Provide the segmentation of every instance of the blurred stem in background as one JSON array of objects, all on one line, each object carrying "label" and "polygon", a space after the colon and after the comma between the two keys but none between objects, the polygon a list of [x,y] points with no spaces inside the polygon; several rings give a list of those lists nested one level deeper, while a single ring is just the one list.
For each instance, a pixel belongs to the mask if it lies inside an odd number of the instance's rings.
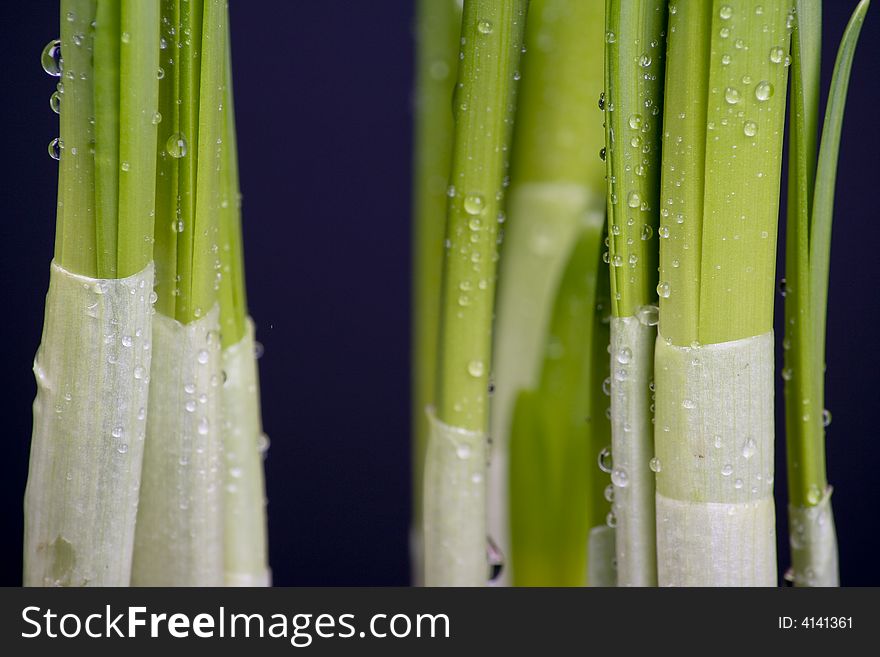
[{"label": "blurred stem in background", "polygon": [[[504,583],[535,585],[584,585],[587,575],[587,539],[590,527],[604,523],[606,512],[597,512],[591,498],[592,483],[600,479],[592,444],[602,433],[592,393],[606,376],[607,362],[595,362],[591,339],[595,318],[596,281],[604,229],[604,169],[599,152],[604,143],[599,112],[594,109],[602,88],[604,0],[533,0],[530,9],[512,156],[512,166],[501,260],[494,356],[493,443],[490,474],[490,533],[511,558]],[[601,497],[601,484],[597,503],[607,505]]]}]

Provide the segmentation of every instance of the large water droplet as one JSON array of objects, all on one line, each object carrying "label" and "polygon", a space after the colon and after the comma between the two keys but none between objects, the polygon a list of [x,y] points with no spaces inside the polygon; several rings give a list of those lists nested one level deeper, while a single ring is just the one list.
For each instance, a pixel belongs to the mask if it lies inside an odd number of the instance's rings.
[{"label": "large water droplet", "polygon": [[656,290],[658,294],[661,298],[669,298],[671,292],[669,283],[667,282],[661,281],[657,286]]},{"label": "large water droplet", "polygon": [[785,55],[785,50],[781,47],[777,46],[772,48],[771,47],[769,59],[773,63],[782,63],[784,59]]},{"label": "large water droplet", "polygon": [[739,91],[733,87],[727,87],[725,90],[725,99],[727,103],[732,105],[740,102],[741,98]]},{"label": "large water droplet", "polygon": [[482,360],[474,360],[469,362],[467,367],[468,373],[472,376],[476,378],[482,376],[484,372],[484,366]]},{"label": "large water droplet", "polygon": [[56,90],[50,97],[49,103],[52,110],[55,114],[60,114],[61,94]]},{"label": "large water droplet", "polygon": [[733,471],[733,467],[729,464],[725,464],[722,468],[721,471],[722,476],[723,476],[727,477],[731,475]]},{"label": "large water droplet", "polygon": [[464,200],[464,208],[467,213],[471,215],[479,215],[486,209],[485,201],[482,195],[478,194],[468,194]]},{"label": "large water droplet", "polygon": [[55,138],[49,143],[48,148],[48,152],[50,156],[55,160],[60,160],[62,144],[61,140],[59,138]]},{"label": "large water droplet", "polygon": [[186,156],[188,146],[187,141],[183,133],[178,132],[170,135],[166,142],[166,151],[170,156],[178,159]]},{"label": "large water droplet", "polygon": [[61,42],[58,38],[49,42],[44,48],[41,55],[41,63],[42,67],[46,73],[54,77],[60,77],[62,73]]},{"label": "large water droplet", "polygon": [[641,199],[639,195],[635,190],[629,193],[627,201],[627,205],[631,208],[635,209],[640,207],[641,203]]},{"label": "large water droplet", "polygon": [[659,308],[655,305],[650,304],[639,307],[636,313],[636,315],[640,323],[645,326],[656,326],[659,322]]},{"label": "large water droplet", "polygon": [[755,88],[755,96],[758,101],[766,101],[771,98],[774,92],[773,85],[767,81],[760,81]]},{"label": "large water droplet", "polygon": [[493,30],[493,26],[492,22],[486,19],[483,19],[478,22],[477,28],[480,33],[486,35],[491,34]]},{"label": "large water droplet", "polygon": [[614,468],[611,474],[612,483],[616,486],[620,488],[625,488],[628,484],[628,474],[624,469],[620,468]]},{"label": "large water droplet", "polygon": [[757,124],[754,121],[748,120],[743,123],[743,131],[745,135],[749,137],[753,137],[757,134],[758,128]]},{"label": "large water droplet", "polygon": [[612,455],[609,447],[605,447],[600,452],[598,456],[598,466],[601,471],[607,474],[610,474],[612,470]]},{"label": "large water droplet", "polygon": [[655,457],[650,460],[649,465],[652,472],[658,473],[662,470],[662,465],[660,459]]},{"label": "large water droplet", "polygon": [[831,412],[827,409],[824,409],[822,414],[823,424],[824,427],[828,427],[831,424],[832,418]]},{"label": "large water droplet", "polygon": [[721,19],[725,20],[729,20],[733,14],[733,8],[729,5],[722,5],[719,11],[719,15]]}]

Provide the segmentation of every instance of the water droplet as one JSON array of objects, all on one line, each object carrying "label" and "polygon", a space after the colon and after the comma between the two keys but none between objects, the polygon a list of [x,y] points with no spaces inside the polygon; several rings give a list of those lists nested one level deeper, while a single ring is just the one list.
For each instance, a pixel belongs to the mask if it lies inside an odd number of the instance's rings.
[{"label": "water droplet", "polygon": [[602,387],[603,392],[606,396],[610,396],[611,392],[611,377],[607,377],[603,380]]},{"label": "water droplet", "polygon": [[625,488],[628,484],[628,477],[627,473],[624,469],[620,468],[614,468],[611,474],[612,483],[616,486],[620,488]]},{"label": "water droplet", "polygon": [[745,135],[749,137],[753,137],[757,134],[758,128],[757,124],[754,121],[748,120],[743,123],[743,131]]},{"label": "water droplet", "polygon": [[456,194],[456,189],[454,185],[450,185],[447,189],[446,193],[447,197],[452,198],[454,198]]},{"label": "water droplet", "polygon": [[808,503],[813,506],[817,505],[821,500],[821,493],[818,487],[812,484],[808,490],[806,498]]},{"label": "water droplet", "polygon": [[605,447],[600,452],[598,456],[598,466],[601,471],[607,474],[610,474],[612,470],[612,455],[609,447]]},{"label": "water droplet", "polygon": [[46,73],[54,77],[60,77],[62,72],[61,42],[58,38],[49,42],[44,48],[41,55],[41,63],[42,67]]},{"label": "water droplet", "polygon": [[613,502],[614,498],[614,487],[611,483],[604,488],[603,494],[605,499],[609,502]]},{"label": "water droplet", "polygon": [[732,87],[727,87],[725,91],[725,99],[727,103],[733,105],[739,103],[741,99],[740,93],[736,88]]},{"label": "water droplet", "polygon": [[56,90],[50,97],[49,103],[52,111],[57,114],[60,114],[61,94]]},{"label": "water droplet", "polygon": [[[258,341],[254,341],[254,356],[255,360],[259,360],[264,354],[265,349],[262,343]],[[225,381],[225,375],[224,373],[224,383]]]},{"label": "water droplet", "polygon": [[470,375],[476,378],[481,377],[484,372],[484,366],[482,361],[478,360],[473,360],[468,363],[467,370]]},{"label": "water droplet", "polygon": [[669,298],[671,292],[669,283],[661,281],[657,286],[656,290],[658,294],[661,298]]},{"label": "water droplet", "polygon": [[731,57],[729,54],[726,54],[722,55],[721,60],[722,65],[726,66],[730,64],[731,62]]},{"label": "water droplet", "polygon": [[186,138],[183,134],[178,132],[170,135],[166,142],[166,152],[172,157],[178,159],[186,156],[188,146]]},{"label": "water droplet", "polygon": [[127,453],[128,449],[128,445],[125,443],[121,443],[117,445],[116,449],[118,453],[123,454]]},{"label": "water droplet", "polygon": [[611,262],[612,266],[617,267],[618,267],[622,266],[623,262],[622,256],[618,254],[617,254],[612,257]]},{"label": "water droplet", "polygon": [[832,418],[831,412],[827,409],[824,409],[822,414],[823,424],[824,427],[828,427],[831,424]]},{"label": "water droplet", "polygon": [[158,295],[155,291],[151,291],[149,297],[149,301],[151,305],[156,303],[158,299]]},{"label": "water droplet", "polygon": [[607,152],[605,147],[602,147],[599,152],[599,156],[602,161],[606,161],[606,152]]},{"label": "water droplet", "polygon": [[118,426],[113,427],[111,434],[114,438],[118,438],[117,439],[122,437],[124,433],[124,428],[121,426],[116,425]]},{"label": "water droplet", "polygon": [[270,445],[270,440],[267,434],[261,433],[257,441],[257,448],[259,453],[265,453],[268,449]]},{"label": "water droplet", "polygon": [[733,471],[733,467],[729,464],[726,464],[722,467],[721,472],[722,476],[726,477],[731,475]]},{"label": "water droplet", "polygon": [[719,435],[715,435],[713,441],[715,448],[721,448],[722,444],[722,437]]},{"label": "water droplet", "polygon": [[456,446],[456,454],[458,458],[464,460],[469,458],[471,454],[471,449],[469,445],[465,444],[461,444]]},{"label": "water droplet", "polygon": [[610,44],[616,42],[616,36],[614,32],[611,31],[607,31],[605,37],[605,41]]},{"label": "water droplet", "polygon": [[632,357],[632,352],[630,348],[626,347],[622,347],[618,352],[617,357],[618,362],[622,364],[627,364],[631,361]]},{"label": "water droplet", "polygon": [[682,400],[682,407],[685,409],[691,410],[695,408],[696,408],[696,403],[692,400],[688,398],[686,398]]},{"label": "water droplet", "polygon": [[641,235],[640,234],[641,240],[646,241],[650,239],[653,235],[653,231],[652,227],[648,224],[644,224],[642,228]]},{"label": "water droplet", "polygon": [[742,454],[744,458],[749,459],[755,454],[757,450],[757,446],[756,442],[753,438],[749,437],[743,445],[742,450]]},{"label": "water droplet", "polygon": [[123,172],[128,172],[130,169],[130,163],[126,161],[122,161],[124,162],[121,162],[120,167]]},{"label": "water droplet", "polygon": [[209,354],[207,350],[203,349],[198,352],[197,357],[198,363],[203,365],[208,363],[209,359]]},{"label": "water droplet", "polygon": [[643,53],[639,59],[639,65],[644,68],[648,68],[652,62],[652,58],[647,53]]},{"label": "water droplet", "polygon": [[728,38],[730,34],[730,30],[726,27],[722,27],[719,32],[719,34],[722,39],[726,39]]},{"label": "water droplet", "polygon": [[486,35],[491,34],[493,30],[493,26],[492,22],[486,19],[483,19],[478,22],[477,28],[480,33]]},{"label": "water droplet", "polygon": [[130,42],[130,34],[127,32],[122,32],[121,37],[121,39],[122,43],[127,44]]},{"label": "water droplet", "polygon": [[62,144],[61,140],[59,138],[55,138],[49,143],[48,148],[48,152],[50,156],[55,160],[60,160]]},{"label": "water droplet", "polygon": [[725,20],[729,20],[733,14],[733,8],[729,5],[722,5],[719,11],[719,15],[721,19]]},{"label": "water droplet", "polygon": [[152,118],[152,124],[154,125],[158,125],[162,120],[162,116],[160,112],[155,112]]},{"label": "water droplet", "polygon": [[187,383],[184,385],[184,389],[185,393],[190,394],[194,394],[196,389],[196,387],[194,383]]},{"label": "water droplet", "polygon": [[655,457],[650,460],[649,465],[651,471],[658,473],[661,471],[662,465],[660,459]]},{"label": "water droplet", "polygon": [[774,92],[774,87],[769,81],[760,81],[755,88],[755,96],[758,101],[766,101],[771,98]]},{"label": "water droplet", "polygon": [[132,346],[133,342],[132,336],[128,335],[124,335],[123,337],[122,335],[121,342],[122,346],[128,348]]},{"label": "water droplet", "polygon": [[784,297],[787,295],[787,282],[786,278],[781,278],[778,285],[778,290],[781,296]]},{"label": "water droplet", "polygon": [[609,511],[606,517],[606,525],[611,528],[615,528],[617,525],[617,520],[616,516],[613,511]]},{"label": "water droplet", "polygon": [[184,407],[187,412],[191,413],[195,411],[197,406],[196,402],[194,400],[190,399],[185,402]]},{"label": "water droplet", "polygon": [[137,414],[137,418],[139,421],[143,421],[145,419],[146,415],[146,410],[144,407],[140,407]]},{"label": "water droplet", "polygon": [[478,194],[468,194],[464,200],[464,208],[467,213],[471,215],[477,215],[482,213],[485,209],[485,202],[483,196]]},{"label": "water droplet", "polygon": [[639,194],[635,191],[632,191],[628,196],[627,203],[629,207],[634,209],[640,207],[641,201]]},{"label": "water droplet", "polygon": [[659,236],[664,239],[669,237],[670,233],[669,227],[664,225],[663,225],[659,227],[658,232]]},{"label": "water droplet", "polygon": [[208,434],[209,430],[209,422],[206,417],[202,417],[199,421],[197,426],[197,430],[198,434],[203,436]]},{"label": "water droplet", "polygon": [[629,117],[628,122],[630,128],[637,130],[641,128],[642,122],[642,118],[640,114],[634,114]]},{"label": "water droplet", "polygon": [[157,72],[157,79],[161,80],[162,79],[163,79],[165,75],[165,71],[162,67],[158,67]]},{"label": "water droplet", "polygon": [[659,321],[659,308],[655,305],[645,305],[638,308],[636,315],[640,323],[645,326],[656,326]]},{"label": "water droplet", "polygon": [[786,367],[782,369],[781,374],[782,378],[786,381],[790,381],[792,379],[793,373],[792,369],[790,367]]},{"label": "water droplet", "polygon": [[739,478],[737,478],[734,483],[734,487],[737,489],[741,489],[743,486],[743,480]]},{"label": "water droplet", "polygon": [[785,50],[781,47],[777,46],[770,49],[770,62],[778,64],[783,62],[785,55]]},{"label": "water droplet", "polygon": [[600,110],[604,110],[605,108],[605,94],[603,90],[600,94],[598,101],[598,106]]}]

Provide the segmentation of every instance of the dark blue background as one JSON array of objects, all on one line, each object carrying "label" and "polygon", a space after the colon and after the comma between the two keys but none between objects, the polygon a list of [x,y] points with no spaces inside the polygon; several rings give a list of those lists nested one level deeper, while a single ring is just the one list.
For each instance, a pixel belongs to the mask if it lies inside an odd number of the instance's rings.
[{"label": "dark blue background", "polygon": [[[267,462],[271,564],[278,585],[403,584],[408,582],[407,539],[409,509],[408,369],[410,160],[413,2],[409,1],[231,1],[235,84],[250,304],[266,354],[261,362],[264,422],[272,443]],[[875,63],[880,60],[880,6],[870,10],[854,67],[841,152],[831,281],[827,399],[834,420],[828,431],[829,479],[834,485],[843,584],[879,584],[877,511],[880,506],[880,447],[878,443],[878,271],[878,100]],[[2,425],[7,428],[3,443],[0,584],[19,585],[22,525],[21,501],[25,483],[34,386],[31,365],[40,335],[49,264],[53,251],[57,164],[45,152],[59,125],[47,102],[55,83],[39,67],[39,51],[58,31],[58,2],[3,2],[0,8],[4,37],[0,153],[3,170],[0,274],[6,311],[0,321],[3,355]],[[834,52],[853,2],[825,1],[824,87],[828,83]],[[784,497],[779,497],[780,562],[786,564]],[[780,467],[776,490],[785,492],[784,468]],[[785,463],[780,440],[779,465]]]}]

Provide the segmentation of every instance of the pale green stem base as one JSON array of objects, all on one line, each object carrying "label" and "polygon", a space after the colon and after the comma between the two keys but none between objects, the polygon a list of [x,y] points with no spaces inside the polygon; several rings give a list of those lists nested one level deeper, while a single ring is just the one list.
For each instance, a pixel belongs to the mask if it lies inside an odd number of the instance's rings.
[{"label": "pale green stem base", "polygon": [[615,556],[616,549],[615,544],[616,540],[615,529],[606,525],[594,526],[590,531],[588,546],[588,560],[587,569],[589,586],[594,587],[613,587],[617,585],[617,576]]},{"label": "pale green stem base", "polygon": [[650,467],[654,452],[653,428],[650,409],[651,401],[650,383],[653,372],[653,360],[656,331],[654,327],[643,324],[635,317],[614,317],[611,321],[611,408],[613,469],[611,478],[614,489],[613,511],[616,519],[617,586],[657,586],[655,533],[655,477]]},{"label": "pale green stem base", "polygon": [[254,348],[254,324],[249,319],[245,336],[237,343],[222,351],[222,365],[226,378],[222,388],[223,440],[225,463],[224,529],[224,560],[225,582],[227,586],[270,586],[271,576],[267,560],[265,493],[263,466],[264,443],[260,410],[257,366]]},{"label": "pale green stem base", "polygon": [[[491,435],[493,439],[489,471],[488,521],[490,534],[503,554],[510,555],[509,516],[509,436],[514,402],[520,390],[536,388],[545,353],[546,335],[552,305],[562,272],[578,236],[585,224],[593,225],[586,215],[594,207],[601,207],[604,199],[596,197],[586,186],[570,183],[529,183],[512,187],[507,204],[510,228],[505,234],[500,264],[493,374],[495,390],[492,400]],[[511,569],[506,567],[493,585],[510,585]]]},{"label": "pale green stem base", "polygon": [[425,586],[485,586],[488,579],[486,516],[486,437],[483,433],[450,426],[437,419],[433,412],[429,412],[430,431],[427,448],[424,481],[425,514],[424,525]]},{"label": "pale green stem base", "polygon": [[131,583],[137,586],[221,586],[224,582],[223,544],[223,484],[222,435],[219,411],[222,380],[220,364],[219,310],[216,306],[202,318],[186,325],[161,314],[156,314],[153,321],[153,356],[146,444]]},{"label": "pale green stem base", "polygon": [[657,475],[657,529],[658,581],[661,586],[776,586],[775,512],[773,497],[774,452],[773,373],[773,332],[724,343],[692,347],[674,346],[658,335],[655,360],[656,404],[655,442],[660,471]]},{"label": "pale green stem base", "polygon": [[144,442],[150,364],[151,300],[154,273],[152,264],[139,273],[124,279],[94,279],[76,275],[52,264],[42,339],[34,364],[37,386],[29,472],[25,498],[24,585],[29,586],[127,586],[129,582]]},{"label": "pale green stem base", "polygon": [[790,544],[793,564],[791,574],[792,580],[795,586],[812,587],[839,587],[838,549],[831,503],[832,488],[829,486],[820,502],[815,506],[789,506]]}]

